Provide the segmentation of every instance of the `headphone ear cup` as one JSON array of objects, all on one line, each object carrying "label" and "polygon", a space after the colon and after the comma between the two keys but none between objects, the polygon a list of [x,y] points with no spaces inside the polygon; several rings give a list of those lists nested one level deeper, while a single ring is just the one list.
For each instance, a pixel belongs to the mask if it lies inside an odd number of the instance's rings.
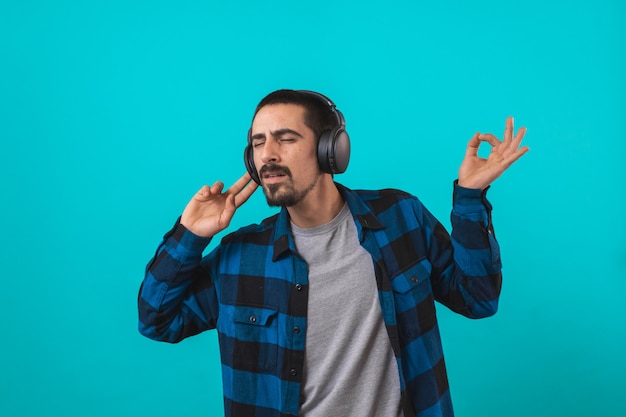
[{"label": "headphone ear cup", "polygon": [[331,159],[329,155],[332,151],[333,142],[332,137],[332,130],[327,130],[322,132],[320,136],[318,141],[317,154],[318,163],[321,171],[327,173],[332,173]]},{"label": "headphone ear cup", "polygon": [[341,127],[336,129],[334,137],[333,148],[333,158],[332,165],[334,174],[340,174],[345,172],[348,166],[350,155],[350,142],[348,134],[343,127]]},{"label": "headphone ear cup", "polygon": [[349,137],[342,125],[332,130],[327,130],[322,133],[318,142],[318,161],[321,171],[332,174],[340,174],[346,171],[349,162],[350,154],[350,144]]},{"label": "headphone ear cup", "polygon": [[253,149],[251,145],[247,145],[244,151],[244,161],[247,171],[251,177],[257,184],[261,185],[261,181],[254,163],[253,154]]}]

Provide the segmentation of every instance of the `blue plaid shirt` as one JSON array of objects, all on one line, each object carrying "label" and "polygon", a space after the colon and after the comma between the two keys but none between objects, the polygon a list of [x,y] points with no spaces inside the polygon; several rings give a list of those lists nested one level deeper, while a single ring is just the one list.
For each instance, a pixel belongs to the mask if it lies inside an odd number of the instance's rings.
[{"label": "blue plaid shirt", "polygon": [[[288,212],[284,209],[260,224],[248,226],[230,234],[205,258],[201,254],[211,240],[194,235],[178,223],[166,236],[148,265],[138,300],[140,333],[155,340],[175,342],[209,329],[217,328],[221,353],[225,416],[261,417],[298,415],[304,363],[307,326],[308,266],[298,254],[290,229]],[[454,185],[451,236],[417,198],[399,190],[353,191],[337,184],[351,211],[361,244],[372,256],[383,317],[398,366],[405,416],[452,416],[453,412],[434,301],[438,301],[454,311],[471,318],[486,317],[496,313],[501,284],[501,267],[499,251],[491,223],[491,207],[483,191],[466,189]]]}]

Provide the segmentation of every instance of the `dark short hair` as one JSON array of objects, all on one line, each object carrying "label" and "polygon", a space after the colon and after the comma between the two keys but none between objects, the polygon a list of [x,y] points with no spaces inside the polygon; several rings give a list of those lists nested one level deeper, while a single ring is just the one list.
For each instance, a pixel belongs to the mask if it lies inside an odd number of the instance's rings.
[{"label": "dark short hair", "polygon": [[269,105],[278,104],[293,104],[303,106],[305,109],[304,123],[312,130],[318,139],[323,131],[333,129],[337,124],[337,119],[330,107],[324,104],[320,99],[309,93],[297,90],[282,89],[270,93],[259,102],[254,113],[254,117],[261,108]]}]

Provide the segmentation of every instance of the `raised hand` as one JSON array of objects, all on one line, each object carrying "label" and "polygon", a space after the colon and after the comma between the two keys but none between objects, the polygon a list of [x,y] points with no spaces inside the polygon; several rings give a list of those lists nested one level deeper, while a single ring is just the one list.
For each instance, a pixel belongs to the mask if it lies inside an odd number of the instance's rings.
[{"label": "raised hand", "polygon": [[[467,188],[484,189],[488,186],[497,178],[513,163],[530,149],[526,146],[520,147],[520,144],[526,132],[526,128],[520,128],[517,133],[513,136],[514,128],[513,117],[507,117],[503,141],[498,140],[494,135],[476,133],[469,142],[467,148],[465,156],[458,173],[458,185]],[[478,149],[482,141],[489,143],[492,147],[490,154],[486,159],[478,156]]]},{"label": "raised hand", "polygon": [[229,225],[237,208],[247,201],[250,196],[254,193],[258,186],[254,181],[251,181],[251,177],[246,173],[225,192],[222,192],[224,185],[222,182],[216,182],[210,187],[206,185],[201,188],[189,202],[183,212],[180,223],[193,233],[199,236],[207,237],[211,237],[223,230]]}]

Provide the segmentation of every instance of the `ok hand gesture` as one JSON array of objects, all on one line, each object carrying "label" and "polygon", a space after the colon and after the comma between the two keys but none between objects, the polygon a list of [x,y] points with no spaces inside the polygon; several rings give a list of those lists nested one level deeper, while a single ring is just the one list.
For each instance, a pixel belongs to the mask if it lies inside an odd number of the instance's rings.
[{"label": "ok hand gesture", "polygon": [[201,188],[194,196],[187,205],[183,212],[180,223],[193,233],[199,236],[207,237],[211,237],[228,227],[235,212],[254,192],[258,186],[255,182],[251,181],[251,177],[246,173],[225,192],[221,193],[225,185],[221,182],[216,182],[210,187],[206,185]]},{"label": "ok hand gesture", "polygon": [[[508,117],[506,121],[506,126],[504,134],[504,141],[499,141],[493,134],[484,134],[476,133],[469,142],[467,147],[466,154],[458,173],[458,185],[467,188],[484,189],[488,186],[497,178],[513,163],[529,150],[528,146],[520,147],[520,144],[526,132],[524,127],[520,128],[515,136],[513,134],[514,130],[513,117]],[[488,142],[492,147],[491,151],[487,159],[478,157],[478,149],[481,142]]]}]

